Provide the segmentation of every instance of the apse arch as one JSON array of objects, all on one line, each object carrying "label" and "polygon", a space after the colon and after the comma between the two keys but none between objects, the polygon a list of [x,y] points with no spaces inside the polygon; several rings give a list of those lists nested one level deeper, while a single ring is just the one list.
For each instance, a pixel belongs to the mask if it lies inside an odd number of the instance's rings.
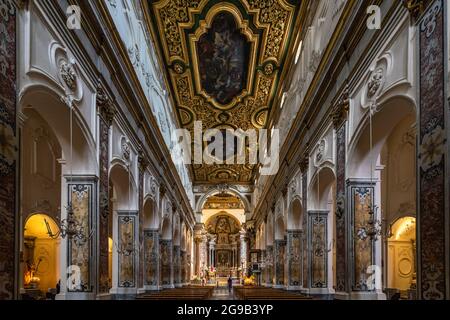
[{"label": "apse arch", "polygon": [[233,215],[225,211],[221,211],[209,217],[206,221],[205,225],[208,226],[208,222],[209,223],[215,219],[216,219],[222,216],[225,216],[233,220],[237,226],[241,227],[241,222]]},{"label": "apse arch", "polygon": [[243,195],[236,189],[232,187],[223,188],[215,187],[216,188],[212,188],[205,193],[201,197],[197,203],[196,207],[196,211],[197,213],[201,213],[204,206],[209,197],[219,194],[224,193],[228,193],[238,197],[242,202],[246,213],[249,212],[251,207],[249,202],[247,198]]}]

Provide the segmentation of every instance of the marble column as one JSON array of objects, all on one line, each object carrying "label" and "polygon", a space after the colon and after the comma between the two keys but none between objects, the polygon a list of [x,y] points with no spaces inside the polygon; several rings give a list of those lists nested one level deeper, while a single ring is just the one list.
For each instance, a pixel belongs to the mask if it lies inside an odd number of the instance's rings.
[{"label": "marble column", "polygon": [[195,275],[200,276],[200,269],[201,271],[200,262],[200,249],[201,237],[196,236],[194,240],[194,269]]},{"label": "marble column", "polygon": [[109,291],[112,285],[112,280],[109,275],[109,215],[112,214],[110,206],[109,181],[110,147],[110,128],[115,114],[114,107],[109,97],[101,85],[97,89],[97,95],[96,99],[99,129],[99,185],[98,189],[99,195],[99,209],[98,228],[97,233],[99,245],[98,252],[99,257],[98,276],[98,294],[97,298],[100,299],[109,296]]},{"label": "marble column", "polygon": [[0,27],[1,33],[0,60],[5,71],[0,73],[0,140],[2,140],[2,153],[0,153],[0,221],[2,221],[2,232],[0,232],[0,277],[2,285],[0,287],[0,300],[8,300],[16,298],[18,293],[17,290],[18,285],[15,273],[19,266],[18,255],[19,250],[16,246],[17,230],[19,223],[16,202],[19,191],[18,187],[17,174],[19,167],[17,147],[18,128],[16,120],[16,8],[12,5],[8,9],[7,4],[4,4],[5,8],[0,16]]},{"label": "marble column", "polygon": [[245,277],[247,274],[247,254],[248,246],[247,242],[246,233],[245,231],[241,231],[240,234],[240,265],[242,277]]},{"label": "marble column", "polygon": [[[302,242],[302,285],[304,292],[309,286],[309,277],[310,273],[309,266],[309,248],[307,244],[308,234],[309,236],[309,230],[307,226],[308,219],[304,216],[302,220],[302,229],[303,231],[301,240]],[[309,156],[307,153],[300,162],[300,168],[302,175],[301,177],[302,181],[302,201],[304,210],[307,210],[308,206],[308,194],[307,190],[308,182]]]},{"label": "marble column", "polygon": [[349,298],[350,284],[350,274],[348,270],[348,258],[347,237],[349,233],[348,226],[346,190],[346,165],[347,157],[346,152],[347,142],[346,138],[347,134],[347,119],[349,107],[349,93],[347,85],[340,96],[333,108],[333,122],[336,134],[336,209],[335,213],[336,217],[335,235],[336,247],[336,260],[335,264],[336,270],[335,298],[340,299],[345,299]]},{"label": "marble column", "polygon": [[450,204],[449,189],[449,149],[448,145],[450,140],[448,98],[448,64],[448,45],[447,41],[448,23],[447,19],[448,1],[444,0],[436,0],[431,2],[429,6],[417,23],[420,96],[419,102],[418,135],[419,151],[417,164],[418,168],[418,188],[417,192],[418,202],[417,223],[418,227],[417,244],[418,255],[417,266],[417,291],[419,299],[432,300],[439,300],[450,299],[450,219],[449,210]]},{"label": "marble column", "polygon": [[209,242],[210,258],[210,267],[215,267],[215,248],[216,244],[214,239]]},{"label": "marble column", "polygon": [[205,276],[205,270],[208,266],[207,255],[207,235],[203,235],[199,237],[198,248],[198,275],[201,276]]},{"label": "marble column", "polygon": [[139,261],[138,266],[138,283],[139,293],[145,292],[144,284],[145,282],[144,278],[145,266],[144,267],[145,262],[144,241],[145,243],[144,224],[144,178],[148,163],[142,150],[142,148],[139,152],[138,161],[138,165],[139,173],[138,177],[139,181],[138,192],[138,206],[139,216],[138,220],[139,224],[138,237],[139,248],[138,257]]}]

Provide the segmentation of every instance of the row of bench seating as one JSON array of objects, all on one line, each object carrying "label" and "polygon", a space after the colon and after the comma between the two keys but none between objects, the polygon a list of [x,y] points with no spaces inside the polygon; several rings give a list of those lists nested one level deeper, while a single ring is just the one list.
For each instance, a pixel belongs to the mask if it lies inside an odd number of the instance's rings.
[{"label": "row of bench seating", "polygon": [[311,298],[305,295],[298,293],[291,292],[283,290],[264,287],[255,286],[251,287],[241,286],[234,287],[235,293],[238,298],[242,300],[310,300]]},{"label": "row of bench seating", "polygon": [[205,300],[210,298],[214,290],[214,287],[208,286],[186,286],[181,288],[169,289],[147,293],[137,296],[137,300]]}]

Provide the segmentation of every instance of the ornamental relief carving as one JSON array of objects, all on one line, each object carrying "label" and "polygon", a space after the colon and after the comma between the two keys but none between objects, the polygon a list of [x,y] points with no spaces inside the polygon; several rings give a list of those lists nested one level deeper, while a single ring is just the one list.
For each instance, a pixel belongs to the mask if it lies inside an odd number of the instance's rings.
[{"label": "ornamental relief carving", "polygon": [[75,64],[74,60],[68,61],[64,60],[60,62],[60,74],[62,79],[65,84],[70,90],[75,91],[77,88],[77,74],[75,70]]},{"label": "ornamental relief carving", "polygon": [[384,88],[385,90],[388,73],[392,66],[392,58],[391,53],[387,52],[377,59],[373,66],[368,70],[368,74],[362,91],[361,100],[361,105],[362,109],[368,109],[376,104],[379,97],[383,94]]}]

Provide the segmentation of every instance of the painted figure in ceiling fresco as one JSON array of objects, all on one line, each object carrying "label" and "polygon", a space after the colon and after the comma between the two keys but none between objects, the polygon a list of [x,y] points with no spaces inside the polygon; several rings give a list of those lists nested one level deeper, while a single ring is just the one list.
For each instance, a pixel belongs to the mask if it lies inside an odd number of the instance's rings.
[{"label": "painted figure in ceiling fresco", "polygon": [[222,12],[215,17],[211,27],[208,32],[200,37],[197,47],[197,52],[199,59],[199,71],[202,88],[220,104],[229,104],[246,86],[247,71],[246,66],[248,66],[250,46],[246,40],[245,36],[240,33],[234,18],[230,13]]}]

